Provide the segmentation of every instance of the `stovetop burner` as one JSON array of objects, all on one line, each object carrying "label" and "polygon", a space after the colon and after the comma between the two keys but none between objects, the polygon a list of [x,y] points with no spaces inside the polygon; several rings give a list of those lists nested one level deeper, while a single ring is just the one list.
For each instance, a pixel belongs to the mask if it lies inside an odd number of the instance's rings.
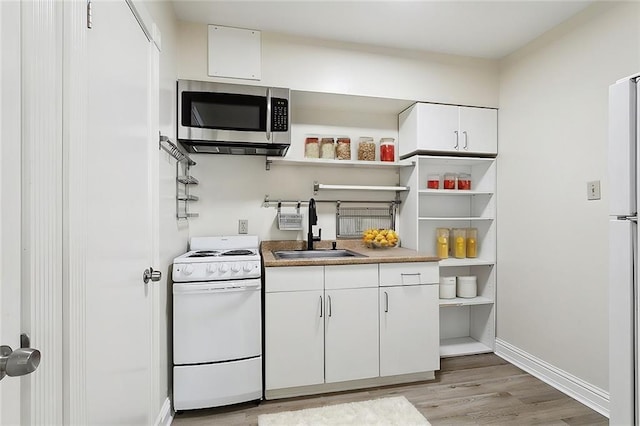
[{"label": "stovetop burner", "polygon": [[225,252],[220,255],[223,256],[243,256],[250,255],[254,254],[254,252],[250,250],[242,249],[238,250],[230,250]]},{"label": "stovetop burner", "polygon": [[200,251],[197,251],[189,255],[188,257],[209,257],[216,256],[220,253],[218,251],[204,250]]}]

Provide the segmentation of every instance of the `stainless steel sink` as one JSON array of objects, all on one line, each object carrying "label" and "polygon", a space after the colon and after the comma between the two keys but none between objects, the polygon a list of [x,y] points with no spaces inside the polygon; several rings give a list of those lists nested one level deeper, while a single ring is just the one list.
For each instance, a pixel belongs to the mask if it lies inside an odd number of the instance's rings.
[{"label": "stainless steel sink", "polygon": [[310,259],[333,258],[350,258],[355,257],[360,258],[368,256],[345,249],[318,249],[314,250],[287,250],[271,251],[276,259]]}]

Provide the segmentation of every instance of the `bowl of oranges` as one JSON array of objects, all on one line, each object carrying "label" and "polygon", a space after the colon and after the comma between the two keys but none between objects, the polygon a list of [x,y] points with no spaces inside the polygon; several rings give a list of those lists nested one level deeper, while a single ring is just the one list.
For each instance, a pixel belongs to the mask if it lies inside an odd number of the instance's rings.
[{"label": "bowl of oranges", "polygon": [[392,229],[375,229],[367,229],[363,234],[363,242],[366,247],[373,248],[390,248],[395,247],[399,244],[399,239],[397,233]]}]

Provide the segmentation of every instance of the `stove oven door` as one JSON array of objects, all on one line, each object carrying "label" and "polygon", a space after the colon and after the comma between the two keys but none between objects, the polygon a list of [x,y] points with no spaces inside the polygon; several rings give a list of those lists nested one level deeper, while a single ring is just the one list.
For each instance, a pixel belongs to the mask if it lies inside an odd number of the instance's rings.
[{"label": "stove oven door", "polygon": [[261,356],[261,279],[250,279],[249,280],[219,281],[192,283],[173,283],[173,365],[189,365],[239,360]]}]

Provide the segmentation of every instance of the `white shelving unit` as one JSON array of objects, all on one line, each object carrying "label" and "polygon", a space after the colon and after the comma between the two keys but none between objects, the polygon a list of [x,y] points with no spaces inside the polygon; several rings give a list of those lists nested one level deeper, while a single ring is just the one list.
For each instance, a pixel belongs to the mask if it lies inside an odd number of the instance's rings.
[{"label": "white shelving unit", "polygon": [[375,169],[396,169],[400,167],[406,167],[414,165],[412,161],[402,161],[390,162],[374,161],[352,160],[315,159],[291,159],[284,157],[266,157],[266,169],[270,170],[271,166],[283,166],[326,167],[364,168]]},{"label": "white shelving unit", "polygon": [[[414,156],[408,159],[414,163],[414,167],[400,169],[400,183],[411,188],[408,192],[402,194],[400,209],[400,236],[403,246],[430,255],[436,256],[436,228],[463,228],[474,227],[478,229],[478,258],[448,258],[440,261],[440,276],[477,276],[478,296],[473,298],[440,299],[440,356],[446,357],[490,352],[494,351],[495,330],[496,246],[496,218],[495,214],[496,160],[492,158],[435,156]],[[472,181],[472,190],[460,190],[426,189],[427,176],[434,174],[443,176],[445,172],[470,173]]]}]

